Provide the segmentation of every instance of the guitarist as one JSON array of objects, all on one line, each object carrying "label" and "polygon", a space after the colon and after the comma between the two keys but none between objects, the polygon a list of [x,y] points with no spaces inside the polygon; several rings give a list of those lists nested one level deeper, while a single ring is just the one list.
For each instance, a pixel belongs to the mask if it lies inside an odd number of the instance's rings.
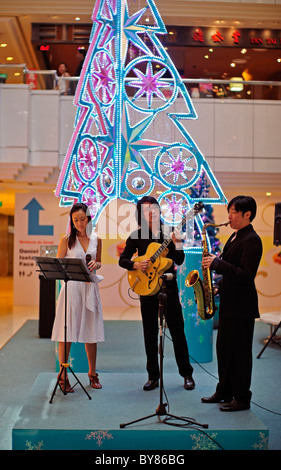
[{"label": "guitarist", "polygon": [[[130,234],[127,240],[124,250],[119,259],[119,265],[123,268],[130,270],[136,269],[145,271],[148,266],[149,260],[143,259],[139,262],[135,262],[131,259],[137,251],[138,257],[145,254],[150,243],[154,242],[161,243],[164,241],[163,233],[163,226],[160,220],[160,208],[156,199],[150,196],[145,196],[137,202],[136,211],[136,216],[139,228]],[[179,373],[184,379],[184,389],[191,390],[195,388],[195,383],[192,375],[193,369],[189,361],[189,356],[187,343],[184,331],[184,324],[182,312],[182,308],[180,303],[176,278],[174,277],[171,281],[167,281],[167,305],[165,317],[172,338],[175,356],[178,367]],[[143,389],[147,391],[155,389],[159,384],[158,341],[158,308],[159,304],[158,293],[148,296],[140,296],[140,304],[143,326],[145,350],[147,359],[147,364],[148,380]],[[166,271],[175,274],[174,264],[181,265],[184,260],[184,253],[182,249],[182,242],[178,231],[172,234],[172,241],[168,246],[169,251],[167,257],[174,261],[170,269]]]}]

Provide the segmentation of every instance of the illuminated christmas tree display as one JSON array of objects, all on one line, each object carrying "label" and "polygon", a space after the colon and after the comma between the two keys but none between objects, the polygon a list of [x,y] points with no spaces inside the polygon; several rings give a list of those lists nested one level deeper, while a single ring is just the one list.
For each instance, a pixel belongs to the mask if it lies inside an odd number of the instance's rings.
[{"label": "illuminated christmas tree display", "polygon": [[[136,1],[118,0],[96,0],[92,16],[93,25],[88,49],[74,99],[77,111],[73,133],[61,171],[55,195],[60,197],[60,204],[66,206],[81,201],[89,205],[94,225],[106,206],[115,198],[134,203],[143,196],[148,194],[156,196],[162,210],[163,221],[170,225],[178,224],[187,210],[200,200],[205,204],[224,204],[226,199],[207,162],[185,126],[185,121],[197,119],[197,115],[185,85],[159,38],[168,33],[153,0],[138,0],[140,8],[136,12]],[[200,177],[203,170],[207,176],[214,194],[199,198],[191,190]],[[204,224],[198,214],[197,221],[199,232]],[[130,13],[130,7],[134,7],[134,12]]]},{"label": "illuminated christmas tree display", "polygon": [[[178,270],[178,282],[190,352],[197,361],[207,362],[212,359],[212,320],[204,321],[199,319],[192,289],[185,288],[185,278],[191,269],[201,269],[202,249],[200,241],[202,228],[207,214],[212,214],[212,205],[227,203],[222,190],[202,153],[192,137],[190,124],[198,117],[187,89],[161,40],[167,32],[154,0],[96,0],[92,16],[93,25],[89,41],[89,45],[74,98],[74,104],[77,108],[73,132],[61,170],[55,194],[60,200],[61,206],[69,206],[76,202],[85,202],[90,209],[94,227],[108,204],[114,200],[135,203],[145,195],[153,195],[159,202],[164,223],[171,226],[180,224],[185,214],[200,200],[204,203],[206,211],[196,215],[192,224],[195,241],[185,245],[186,261]],[[202,177],[208,190],[202,192]]]}]

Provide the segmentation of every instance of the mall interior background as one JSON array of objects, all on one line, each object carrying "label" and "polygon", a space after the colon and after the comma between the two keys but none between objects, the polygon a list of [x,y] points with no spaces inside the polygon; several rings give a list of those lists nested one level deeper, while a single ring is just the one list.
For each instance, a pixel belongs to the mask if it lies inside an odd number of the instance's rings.
[{"label": "mall interior background", "polygon": [[[198,115],[198,120],[190,125],[192,134],[214,173],[228,200],[236,194],[251,194],[258,202],[258,214],[254,225],[263,240],[264,252],[257,279],[260,302],[263,311],[280,310],[281,300],[280,275],[280,248],[273,245],[274,207],[281,199],[280,113],[281,83],[281,1],[220,1],[156,0],[156,4],[169,33],[163,39],[172,59],[184,78],[196,81],[187,83]],[[48,217],[40,212],[41,224],[53,224],[58,227],[55,245],[64,229],[67,211],[57,208],[58,201],[53,194],[73,126],[75,112],[72,96],[59,96],[50,71],[57,70],[59,63],[67,62],[70,74],[74,76],[77,65],[76,52],[78,47],[87,47],[94,1],[63,0],[59,2],[9,0],[0,4],[0,101],[0,276],[20,279],[19,252],[14,247],[24,239],[25,222],[21,222],[23,204],[34,198],[51,207]],[[104,304],[136,305],[128,298],[126,280],[118,265],[118,251],[122,238],[104,239],[103,260],[103,274],[106,280],[101,289]],[[244,81],[259,82],[245,86],[243,90],[232,92],[229,84],[223,84],[232,77],[242,77]],[[213,47],[200,39],[200,33],[212,29],[217,39]],[[225,222],[226,206],[214,206],[214,216],[217,223]],[[204,97],[200,80],[222,80],[208,88],[209,95]],[[239,32],[244,42],[225,46],[227,38],[235,33]],[[143,0],[128,0],[129,6],[134,12],[145,4]],[[218,233],[223,244],[230,230],[224,228]],[[36,294],[23,301],[33,303],[39,301]],[[33,75],[32,70],[48,71],[49,75],[39,74]]]}]

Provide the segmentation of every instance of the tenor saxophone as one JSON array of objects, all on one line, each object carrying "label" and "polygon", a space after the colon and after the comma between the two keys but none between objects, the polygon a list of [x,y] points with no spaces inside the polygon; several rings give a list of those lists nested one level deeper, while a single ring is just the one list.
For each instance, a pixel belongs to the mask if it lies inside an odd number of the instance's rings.
[{"label": "tenor saxophone", "polygon": [[[202,267],[202,281],[197,270],[192,270],[187,276],[185,280],[185,285],[188,287],[193,287],[196,300],[198,313],[200,317],[204,320],[210,319],[214,316],[216,309],[214,299],[211,269]],[[203,225],[202,232],[203,258],[209,254],[206,236],[206,230],[209,226],[218,227],[223,226],[227,226],[230,222],[226,222],[221,224],[207,223]]]}]

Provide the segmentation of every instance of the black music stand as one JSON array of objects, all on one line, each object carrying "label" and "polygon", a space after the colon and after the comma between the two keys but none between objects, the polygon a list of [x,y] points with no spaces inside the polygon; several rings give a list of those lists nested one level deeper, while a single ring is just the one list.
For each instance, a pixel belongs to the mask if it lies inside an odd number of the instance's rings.
[{"label": "black music stand", "polygon": [[168,418],[179,420],[189,424],[200,426],[204,428],[208,428],[208,424],[201,424],[192,419],[189,419],[184,417],[180,417],[167,413],[166,408],[167,404],[163,402],[163,359],[164,355],[163,342],[163,320],[165,315],[166,309],[167,296],[166,289],[166,281],[164,276],[162,276],[163,281],[161,289],[158,295],[159,302],[159,306],[158,310],[159,314],[159,354],[160,358],[159,365],[160,378],[159,376],[160,386],[160,402],[157,408],[155,413],[135,420],[127,423],[120,424],[120,429],[124,428],[129,425],[145,420],[152,417],[159,416],[167,416],[163,419],[162,423],[168,424]]},{"label": "black music stand", "polygon": [[[85,389],[69,365],[66,361],[67,324],[67,285],[69,281],[92,282],[93,280],[84,260],[82,259],[61,258],[41,257],[34,257],[35,260],[40,269],[41,274],[48,280],[63,280],[65,288],[65,318],[64,333],[65,355],[65,362],[60,365],[61,369],[49,403],[51,404],[63,373],[64,371],[64,385],[62,391],[65,396],[68,392],[66,390],[66,371],[69,370],[75,378],[77,382],[85,392],[89,399],[91,399],[91,397]],[[73,389],[77,383],[71,388]]]}]

